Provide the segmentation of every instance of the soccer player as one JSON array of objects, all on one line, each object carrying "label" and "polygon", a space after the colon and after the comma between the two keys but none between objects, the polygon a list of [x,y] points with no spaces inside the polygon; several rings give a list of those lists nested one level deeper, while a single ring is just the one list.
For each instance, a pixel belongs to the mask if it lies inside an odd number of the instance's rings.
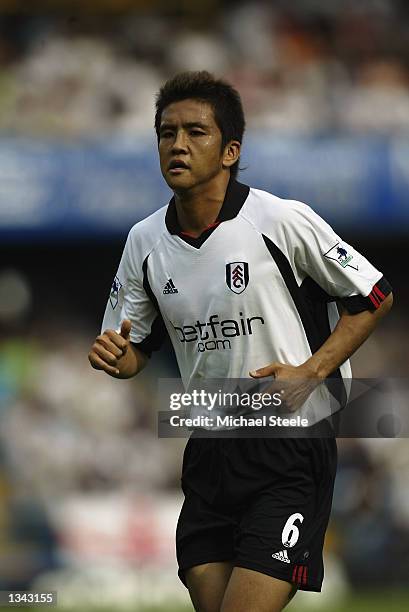
[{"label": "soccer player", "polygon": [[[88,355],[92,366],[116,378],[129,378],[142,371],[167,332],[172,340],[184,385],[201,378],[260,378],[271,376],[278,380],[320,381],[350,376],[348,359],[366,339],[392,304],[391,288],[380,272],[334,232],[330,226],[302,202],[284,200],[236,181],[245,122],[239,93],[227,83],[205,72],[178,74],[161,88],[156,101],[155,125],[162,175],[174,194],[170,203],[131,228],[107,306],[102,331]],[[191,436],[185,449],[181,483],[185,496],[177,528],[177,553],[180,578],[187,587],[197,612],[275,612],[282,610],[297,589],[320,591],[323,577],[322,550],[331,504],[336,465],[336,446],[334,438],[200,438]]]}]

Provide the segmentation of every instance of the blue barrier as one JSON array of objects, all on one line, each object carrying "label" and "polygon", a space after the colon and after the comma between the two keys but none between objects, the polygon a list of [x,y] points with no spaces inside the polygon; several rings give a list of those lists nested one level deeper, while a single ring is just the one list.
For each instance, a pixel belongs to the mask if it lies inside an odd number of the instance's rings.
[{"label": "blue barrier", "polygon": [[[54,239],[87,237],[108,238],[126,234],[131,225],[167,203],[171,195],[160,174],[154,137],[151,133],[134,139],[71,144],[8,138],[0,138],[0,240],[5,241],[28,239]],[[313,138],[277,138],[274,134],[252,132],[246,137],[241,164],[244,168],[239,177],[242,181],[285,198],[297,199],[308,203],[339,230],[357,228],[362,233],[409,232],[409,139],[361,138],[344,136]]]}]

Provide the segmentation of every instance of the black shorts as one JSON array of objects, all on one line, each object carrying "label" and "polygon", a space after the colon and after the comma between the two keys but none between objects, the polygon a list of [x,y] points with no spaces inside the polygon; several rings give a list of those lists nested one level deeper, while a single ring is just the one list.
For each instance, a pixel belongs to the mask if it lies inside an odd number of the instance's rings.
[{"label": "black shorts", "polygon": [[289,582],[304,590],[320,591],[323,579],[322,550],[331,507],[337,459],[336,442],[334,438],[288,439],[204,438],[191,437],[186,447],[183,462],[182,483],[185,499],[177,526],[176,542],[179,576],[185,585],[185,571],[191,567],[210,562],[231,561],[235,566],[251,569]]}]

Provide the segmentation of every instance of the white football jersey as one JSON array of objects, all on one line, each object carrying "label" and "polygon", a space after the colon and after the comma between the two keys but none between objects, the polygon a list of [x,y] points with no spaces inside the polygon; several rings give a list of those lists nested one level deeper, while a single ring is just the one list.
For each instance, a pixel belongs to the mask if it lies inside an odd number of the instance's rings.
[{"label": "white football jersey", "polygon": [[[196,239],[183,232],[178,223],[174,201],[131,228],[106,308],[102,329],[119,329],[123,318],[132,321],[131,341],[148,355],[159,347],[167,331],[172,342],[184,384],[188,387],[191,380],[199,378],[249,378],[249,371],[276,361],[294,365],[302,364],[318,349],[330,334],[338,319],[337,300],[352,313],[377,308],[391,289],[379,271],[351,246],[343,241],[310,207],[300,202],[286,200],[231,180],[217,221]],[[334,376],[351,377],[350,367],[347,361]]]}]

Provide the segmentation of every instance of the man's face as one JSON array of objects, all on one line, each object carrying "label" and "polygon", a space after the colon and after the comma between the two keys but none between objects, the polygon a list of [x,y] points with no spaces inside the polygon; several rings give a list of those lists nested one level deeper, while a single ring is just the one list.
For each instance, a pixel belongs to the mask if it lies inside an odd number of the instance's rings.
[{"label": "man's face", "polygon": [[212,107],[208,103],[193,99],[187,99],[168,105],[162,113],[159,138],[159,152],[161,171],[169,187],[175,191],[184,191],[205,183],[221,172],[223,168],[223,153],[221,149],[222,137],[221,132],[215,121]]}]

